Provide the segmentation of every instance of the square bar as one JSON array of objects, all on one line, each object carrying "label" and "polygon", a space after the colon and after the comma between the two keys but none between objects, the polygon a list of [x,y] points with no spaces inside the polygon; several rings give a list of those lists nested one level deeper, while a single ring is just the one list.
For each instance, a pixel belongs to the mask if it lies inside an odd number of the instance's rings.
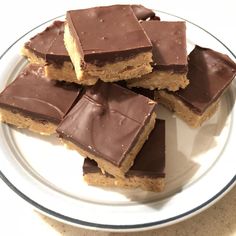
[{"label": "square bar", "polygon": [[54,81],[47,79],[44,75],[44,71],[42,67],[35,64],[30,64],[18,75],[16,79],[3,90],[0,94],[0,117],[2,122],[8,123],[14,125],[18,128],[26,128],[30,130],[41,134],[48,135],[55,133],[56,128],[70,108],[75,102],[80,92],[80,88],[75,84],[67,84],[64,82]]},{"label": "square bar", "polygon": [[171,92],[166,90],[156,92],[156,96],[159,102],[168,108],[173,111],[189,125],[195,128],[200,126],[204,121],[208,119],[216,112],[220,97],[230,84],[236,75],[236,65],[228,56],[210,49],[196,46],[189,56],[189,66],[188,77],[190,84],[184,89],[175,92]]},{"label": "square bar", "polygon": [[84,73],[88,73],[90,76],[97,77],[106,82],[111,82],[121,80],[125,80],[137,77],[151,72],[152,68],[150,64],[152,61],[152,45],[146,34],[140,25],[130,5],[112,5],[114,6],[98,7],[88,9],[67,11],[64,38],[66,48],[73,63],[78,81],[82,78]]},{"label": "square bar", "polygon": [[132,165],[135,158],[154,126],[156,119],[156,114],[154,110],[156,105],[154,101],[150,99],[112,83],[106,83],[99,81],[96,85],[87,88],[83,96],[79,101],[67,115],[59,126],[57,130],[61,139],[69,147],[78,151],[83,156],[95,160],[100,168],[114,176],[124,178],[124,175]]},{"label": "square bar", "polygon": [[128,171],[125,175],[125,179],[115,178],[107,173],[103,174],[97,165],[95,161],[86,158],[83,165],[83,173],[84,179],[88,184],[97,186],[112,187],[139,188],[149,191],[153,191],[158,192],[163,191],[164,187],[165,171],[164,173],[165,167],[165,120],[157,120],[157,121],[153,130],[149,136],[149,139],[145,143],[135,159],[134,164]]},{"label": "square bar", "polygon": [[185,88],[189,82],[186,77],[188,68],[186,44],[186,29],[185,22],[168,22],[162,21],[152,20],[142,22],[141,25],[146,32],[152,43],[153,47],[153,71],[150,73],[139,78],[134,79],[127,81],[129,87],[141,87],[153,90],[154,89],[167,89],[171,91],[175,91],[181,88]]}]

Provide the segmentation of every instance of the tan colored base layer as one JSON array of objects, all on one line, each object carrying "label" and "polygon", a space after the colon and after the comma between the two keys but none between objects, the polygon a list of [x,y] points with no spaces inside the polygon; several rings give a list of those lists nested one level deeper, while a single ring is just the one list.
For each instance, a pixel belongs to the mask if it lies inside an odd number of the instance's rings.
[{"label": "tan colored base layer", "polygon": [[124,175],[129,169],[132,166],[136,156],[142,147],[146,140],[147,140],[150,133],[154,127],[156,119],[156,115],[157,114],[153,113],[148,124],[147,124],[139,138],[136,145],[133,148],[126,156],[125,160],[122,163],[120,167],[116,166],[110,162],[106,160],[101,157],[96,156],[87,151],[82,149],[68,140],[63,139],[61,140],[65,143],[67,147],[78,151],[83,157],[87,157],[96,161],[100,169],[104,172],[104,171],[118,178],[124,178]]},{"label": "tan colored base layer", "polygon": [[170,91],[175,91],[180,89],[181,88],[185,88],[189,83],[189,81],[184,73],[178,74],[180,73],[175,73],[168,71],[154,71],[149,74],[145,75],[140,78],[127,81],[128,87],[140,87],[152,90],[157,89],[167,89]]},{"label": "tan colored base layer", "polygon": [[81,69],[81,58],[75,41],[69,30],[68,24],[66,24],[64,34],[65,46],[69,54],[73,64],[75,68],[76,75],[78,80],[81,80],[83,73],[87,73],[89,75],[93,77],[97,77],[106,82],[112,82],[122,80],[127,80],[133,78],[139,77],[152,71],[152,68],[150,64],[152,61],[152,52],[146,52],[137,54],[136,56],[126,60],[112,63],[108,63],[100,67],[86,62],[86,69]]},{"label": "tan colored base layer", "polygon": [[56,133],[56,128],[58,127],[54,124],[49,122],[44,122],[44,123],[33,120],[30,118],[22,115],[18,113],[14,113],[8,110],[1,108],[0,109],[0,119],[2,122],[10,124],[15,126],[18,128],[23,128],[28,129],[36,133],[40,133],[42,135],[50,135]]},{"label": "tan colored base layer", "polygon": [[36,55],[31,51],[24,47],[21,50],[21,55],[26,57],[30,63],[38,64],[43,66],[47,63],[46,62],[43,58],[39,57]]},{"label": "tan colored base layer", "polygon": [[199,115],[195,113],[191,110],[179,99],[175,96],[164,91],[156,91],[156,99],[162,104],[172,111],[174,111],[178,117],[179,117],[185,121],[188,125],[194,128],[201,126],[203,122],[207,120],[216,112],[219,103],[219,99],[215,102],[208,108],[206,110],[202,115]]},{"label": "tan colored base layer", "polygon": [[136,176],[130,177],[126,177],[125,179],[108,177],[100,173],[89,173],[84,175],[84,180],[90,185],[100,186],[105,187],[111,187],[132,188],[141,188],[142,190],[149,191],[160,192],[164,190],[164,187],[165,183],[164,178],[156,178],[140,177]]},{"label": "tan colored base layer", "polygon": [[30,63],[38,64],[45,67],[45,75],[50,79],[62,81],[71,82],[86,85],[92,85],[96,83],[98,79],[91,76],[86,73],[83,74],[83,76],[80,81],[77,78],[75,73],[74,68],[71,62],[65,61],[62,66],[56,66],[53,64],[47,64],[47,63],[44,59],[37,56],[31,51],[26,48],[22,48],[21,53],[24,56],[28,59]]},{"label": "tan colored base layer", "polygon": [[92,76],[97,76],[102,80],[106,82],[113,82],[121,80],[128,80],[134,78],[138,78],[145,74],[147,74],[151,72],[152,71],[152,67],[150,65],[152,54],[148,52],[144,52],[146,53],[140,53],[136,56],[132,58],[123,61],[112,63],[108,63],[105,65],[101,67],[97,67],[97,66],[91,64],[87,64],[86,72]]},{"label": "tan colored base layer", "polygon": [[80,79],[82,80],[78,80],[75,73],[74,68],[71,62],[65,62],[64,61],[63,66],[57,67],[52,64],[49,64],[45,66],[45,72],[47,77],[51,79],[64,81],[76,83],[84,85],[94,85],[97,81],[98,79],[91,76],[85,73],[83,73],[83,78]]}]

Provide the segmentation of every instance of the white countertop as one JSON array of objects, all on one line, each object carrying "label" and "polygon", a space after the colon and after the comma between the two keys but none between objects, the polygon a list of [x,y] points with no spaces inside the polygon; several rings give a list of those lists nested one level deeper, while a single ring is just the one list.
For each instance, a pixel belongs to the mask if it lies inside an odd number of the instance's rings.
[{"label": "white countertop", "polygon": [[[0,180],[0,235],[67,235],[65,236],[74,235],[122,235],[114,233],[97,232],[78,228],[63,224],[40,214],[33,210],[30,205],[20,198]],[[1,3],[0,12],[1,39],[0,50],[0,55],[18,38],[31,29],[45,21],[54,17],[64,14],[67,9],[71,9],[83,7],[88,7],[96,5],[103,5],[103,1],[81,1],[77,0],[57,1],[28,1],[24,0],[20,1],[8,0]],[[178,0],[180,1],[160,0],[155,2],[155,8],[167,12],[180,16],[193,22],[204,28],[213,34],[231,49],[234,54],[236,54],[236,29],[235,25],[236,21],[236,13],[235,15],[236,4],[234,0],[218,1],[206,1],[201,0],[197,1]],[[183,222],[164,228],[152,231],[148,234],[143,232],[137,233],[123,234],[126,235],[223,235],[236,235],[236,187],[234,187],[225,197],[208,209],[196,216]],[[137,3],[142,4],[142,1],[109,1],[109,4],[118,3]],[[145,6],[153,6],[153,1],[146,1]]]}]

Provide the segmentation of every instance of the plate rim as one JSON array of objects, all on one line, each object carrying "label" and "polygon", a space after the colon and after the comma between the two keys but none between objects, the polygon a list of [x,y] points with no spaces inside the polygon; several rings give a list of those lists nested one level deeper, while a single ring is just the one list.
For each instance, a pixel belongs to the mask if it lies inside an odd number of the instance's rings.
[{"label": "plate rim", "polygon": [[139,231],[143,229],[152,229],[156,226],[163,226],[161,227],[167,226],[174,222],[176,223],[183,220],[189,216],[193,216],[208,208],[209,207],[219,200],[228,192],[233,188],[236,182],[236,175],[229,181],[225,187],[218,192],[212,197],[205,202],[194,208],[186,212],[173,217],[168,218],[163,220],[140,224],[124,225],[112,225],[95,223],[81,220],[70,217],[57,212],[43,206],[27,196],[12,184],[0,170],[0,177],[7,186],[12,190],[19,196],[34,207],[41,212],[50,216],[56,219],[59,219],[64,222],[72,224],[76,226],[80,225],[92,230],[98,229],[104,231],[114,231],[123,230],[126,232],[130,231],[134,232],[135,231]]},{"label": "plate rim", "polygon": [[[26,195],[20,190],[5,176],[0,169],[0,177],[3,182],[20,197],[31,205],[37,210],[47,215],[63,222],[71,224],[77,226],[82,226],[82,227],[94,230],[113,231],[120,231],[124,232],[133,231],[131,232],[137,231],[157,228],[157,226],[162,227],[182,221],[195,215],[201,212],[209,207],[219,200],[236,185],[236,173],[233,177],[224,187],[213,196],[209,199],[201,204],[181,214],[162,220],[145,223],[128,225],[119,225],[105,224],[95,223],[87,221],[81,220],[67,216],[43,206]],[[202,30],[209,35],[219,42],[223,47],[227,49],[234,59],[236,59],[236,55],[218,38],[214,35],[205,29],[198,25],[186,19],[171,13],[166,12],[161,10],[152,9],[153,11],[162,13],[171,16],[176,17],[187,22],[192,25],[193,25]],[[20,37],[5,50],[0,56],[0,61],[5,55],[14,45],[28,34],[43,25],[66,15],[65,14],[52,18],[44,22],[33,28],[24,34]]]}]

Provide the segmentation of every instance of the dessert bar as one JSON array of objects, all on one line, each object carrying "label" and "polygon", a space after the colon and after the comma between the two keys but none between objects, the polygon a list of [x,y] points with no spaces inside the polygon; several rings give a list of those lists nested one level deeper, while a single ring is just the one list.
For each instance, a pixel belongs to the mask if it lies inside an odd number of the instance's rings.
[{"label": "dessert bar", "polygon": [[156,103],[148,98],[137,94],[116,84],[99,81],[93,86],[88,87],[83,95],[77,103],[66,116],[57,129],[59,136],[66,145],[78,151],[82,156],[87,157],[96,161],[101,169],[114,176],[123,178],[126,171],[132,166],[134,159],[148,137],[149,134],[154,127],[156,119],[156,115],[155,111]]},{"label": "dessert bar", "polygon": [[78,80],[82,79],[84,73],[94,77],[97,77],[106,82],[111,82],[121,80],[125,80],[138,77],[151,72],[152,68],[150,64],[152,61],[152,45],[146,34],[140,25],[130,5],[112,5],[114,6],[98,7],[88,9],[67,11],[64,37],[65,45],[75,68],[76,75]]},{"label": "dessert bar", "polygon": [[140,78],[127,81],[129,87],[141,87],[153,90],[154,89],[167,89],[171,91],[175,91],[181,88],[185,88],[189,82],[186,77],[188,68],[186,44],[186,29],[185,22],[169,22],[153,20],[141,22],[141,25],[146,32],[148,36],[151,40],[153,47],[153,71],[147,75],[143,75],[140,80]]},{"label": "dessert bar", "polygon": [[[25,44],[21,51],[22,55],[28,58],[31,63],[36,63],[44,66],[46,76],[51,79],[77,83],[81,82],[77,78],[75,73],[74,68],[67,51],[64,45],[64,21],[54,21],[53,24],[48,27],[42,32],[36,35],[27,42]],[[85,73],[81,79],[82,83],[87,85],[91,85],[96,83],[97,79]]]},{"label": "dessert bar", "polygon": [[236,75],[236,65],[228,56],[207,48],[196,46],[189,56],[189,65],[188,78],[190,83],[187,88],[172,92],[165,90],[156,92],[156,95],[159,102],[175,112],[175,113],[192,127],[199,127],[204,121],[208,119],[216,112],[220,97],[230,84]]},{"label": "dessert bar", "polygon": [[157,120],[155,127],[151,133],[148,140],[145,143],[135,159],[134,164],[128,171],[125,175],[124,179],[119,178],[115,178],[107,173],[103,174],[97,165],[95,161],[86,158],[83,165],[83,173],[84,179],[88,184],[97,186],[114,187],[136,188],[140,188],[144,190],[160,192],[164,189],[165,169],[165,120]]},{"label": "dessert bar", "polygon": [[16,79],[3,90],[0,94],[0,113],[1,121],[7,123],[14,125],[19,128],[25,128],[38,133],[47,135],[55,133],[56,127],[62,120],[65,114],[66,114],[77,99],[80,89],[76,84],[67,84],[64,82],[54,81],[47,79],[44,75],[44,71],[42,67],[34,64],[30,64],[18,75]]}]

